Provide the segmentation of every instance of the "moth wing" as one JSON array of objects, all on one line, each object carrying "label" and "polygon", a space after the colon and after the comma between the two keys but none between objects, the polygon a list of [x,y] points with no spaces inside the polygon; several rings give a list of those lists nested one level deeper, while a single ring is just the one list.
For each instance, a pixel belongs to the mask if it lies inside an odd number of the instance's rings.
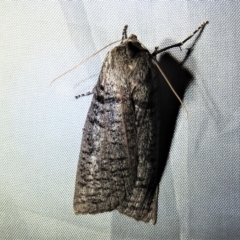
[{"label": "moth wing", "polygon": [[154,104],[150,104],[150,94],[152,94],[153,88],[151,68],[149,64],[149,54],[148,52],[137,49],[137,54],[131,51],[131,46],[124,44],[113,49],[107,56],[104,62],[95,91],[84,129],[83,137],[77,172],[74,200],[74,209],[75,213],[97,213],[116,209],[120,212],[136,219],[147,222],[151,220],[156,221],[157,192],[158,188],[155,179],[154,169],[156,160],[153,156],[154,134],[154,125],[156,122],[154,115]]},{"label": "moth wing", "polygon": [[[130,126],[134,126],[134,109],[128,110],[132,107],[129,100],[129,93],[124,93],[119,80],[119,73],[117,69],[112,67],[113,61],[111,53],[109,53],[104,61],[97,85],[94,90],[94,96],[89,110],[84,128],[76,179],[74,199],[74,210],[76,214],[92,213],[93,214],[106,211],[110,211],[117,208],[122,200],[125,198],[126,192],[131,193],[134,176],[133,172],[129,172],[130,163],[132,158],[132,165],[136,164],[135,160],[136,156],[136,145],[133,140],[129,151],[128,140],[126,138],[125,125],[127,121]],[[130,114],[122,114],[126,113],[126,108]],[[137,136],[132,136],[134,140]],[[125,87],[126,91],[130,90]]]},{"label": "moth wing", "polygon": [[[147,222],[152,221],[155,225],[157,216],[158,186],[158,182],[157,167],[159,159],[158,144],[159,114],[157,110],[158,98],[158,85],[156,77],[155,65],[152,64],[151,57],[148,51],[138,47],[132,42],[127,45],[126,58],[121,64],[126,69],[131,69],[128,74],[122,76],[122,80],[125,76],[126,85],[130,92],[122,107],[124,109],[122,113],[123,119],[127,119],[128,116],[134,115],[134,122],[133,126],[129,118],[125,123],[125,132],[128,146],[130,151],[133,143],[136,144],[135,153],[133,156],[134,160],[129,157],[126,166],[129,167],[129,174],[134,174],[131,184],[131,193],[127,192],[124,199],[118,207],[118,211],[135,219]],[[121,58],[125,55],[120,53]],[[131,101],[126,104],[126,103],[129,99]],[[118,56],[118,54],[114,54],[114,56]],[[121,62],[120,60],[115,62]]]}]

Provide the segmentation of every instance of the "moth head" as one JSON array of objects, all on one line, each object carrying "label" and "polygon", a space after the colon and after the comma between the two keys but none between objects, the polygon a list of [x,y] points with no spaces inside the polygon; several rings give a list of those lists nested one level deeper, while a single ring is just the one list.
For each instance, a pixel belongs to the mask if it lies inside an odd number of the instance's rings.
[{"label": "moth head", "polygon": [[137,36],[133,34],[131,34],[127,39],[127,41],[138,41]]},{"label": "moth head", "polygon": [[132,57],[139,52],[144,51],[148,51],[146,47],[138,40],[136,35],[132,34],[125,40],[124,45],[127,46],[128,51],[131,57]]}]

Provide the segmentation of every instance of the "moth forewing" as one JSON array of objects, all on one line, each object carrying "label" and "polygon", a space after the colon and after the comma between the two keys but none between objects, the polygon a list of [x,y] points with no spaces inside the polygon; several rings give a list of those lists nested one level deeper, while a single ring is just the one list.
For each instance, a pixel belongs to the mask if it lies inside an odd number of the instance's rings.
[{"label": "moth forewing", "polygon": [[156,222],[157,197],[158,185],[155,179],[155,167],[157,159],[154,148],[156,146],[154,134],[157,118],[154,109],[156,103],[152,96],[156,90],[154,88],[153,65],[150,60],[151,54],[144,48],[143,48],[135,36],[125,40],[118,46],[109,52],[103,64],[102,68],[85,124],[77,173],[74,200],[74,207],[75,213],[97,213],[116,209],[120,212],[136,219],[147,222],[151,221]]}]

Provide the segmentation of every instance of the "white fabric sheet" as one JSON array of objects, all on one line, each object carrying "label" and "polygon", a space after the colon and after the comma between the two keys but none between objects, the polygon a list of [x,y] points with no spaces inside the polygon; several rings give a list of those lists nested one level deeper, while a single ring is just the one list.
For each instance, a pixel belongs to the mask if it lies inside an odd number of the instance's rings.
[{"label": "white fabric sheet", "polygon": [[[0,123],[0,239],[167,239],[240,239],[240,103],[239,62],[240,57],[239,38],[239,23],[240,3],[235,1],[80,1],[0,1]],[[74,94],[87,92],[93,88],[96,82],[106,50],[49,86],[51,80],[110,42],[120,39],[122,29],[125,24],[129,25],[128,33],[134,33],[152,51],[156,45],[163,47],[168,43],[182,41],[205,20],[210,20],[186,65],[195,78],[184,98],[189,112],[188,120],[183,109],[180,111],[166,168],[160,185],[158,219],[156,226],[137,222],[115,212],[88,216],[73,216],[72,201],[82,130],[91,100],[91,96],[74,101]],[[173,53],[181,59],[182,53],[177,48]],[[188,44],[182,47],[184,52]]]}]

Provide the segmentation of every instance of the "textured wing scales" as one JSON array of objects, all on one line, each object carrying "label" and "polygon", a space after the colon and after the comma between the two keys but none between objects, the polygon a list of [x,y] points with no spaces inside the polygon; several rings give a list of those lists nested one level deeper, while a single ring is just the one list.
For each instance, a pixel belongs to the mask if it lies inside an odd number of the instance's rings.
[{"label": "textured wing scales", "polygon": [[97,213],[116,209],[121,213],[148,223],[151,219],[155,224],[156,220],[157,205],[158,185],[156,181],[156,168],[157,160],[156,139],[157,115],[155,110],[156,98],[153,69],[150,59],[150,54],[144,49],[139,48],[139,42],[136,49],[133,44],[128,42],[120,45],[113,49],[107,56],[103,64],[98,83],[95,88],[92,102],[88,114],[84,129],[81,149],[77,172],[74,200],[74,210],[76,214],[81,213]]}]

